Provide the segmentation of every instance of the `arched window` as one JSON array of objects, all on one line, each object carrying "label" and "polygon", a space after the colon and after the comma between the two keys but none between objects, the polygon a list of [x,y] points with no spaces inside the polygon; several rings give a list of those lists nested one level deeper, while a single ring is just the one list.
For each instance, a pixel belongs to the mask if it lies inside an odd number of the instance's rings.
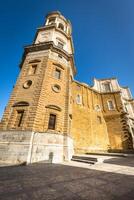
[{"label": "arched window", "polygon": [[50,25],[55,23],[56,18],[54,17],[50,17],[52,18],[49,18],[48,24]]},{"label": "arched window", "polygon": [[59,29],[64,30],[64,28],[63,24],[59,23],[58,27]]},{"label": "arched window", "polygon": [[78,104],[82,104],[82,99],[80,95],[78,94],[76,97],[76,103]]}]

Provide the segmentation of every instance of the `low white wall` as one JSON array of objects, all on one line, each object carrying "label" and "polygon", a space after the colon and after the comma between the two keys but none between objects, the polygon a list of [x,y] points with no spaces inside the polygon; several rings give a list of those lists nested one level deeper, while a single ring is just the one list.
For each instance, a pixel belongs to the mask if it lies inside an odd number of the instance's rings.
[{"label": "low white wall", "polygon": [[73,142],[71,138],[67,136],[60,135],[55,133],[39,133],[20,131],[1,131],[0,134],[0,162],[13,163],[18,163],[25,162],[30,163],[42,161],[55,163],[59,163],[63,161],[64,160],[69,160],[71,159],[73,154],[74,154],[73,149]]},{"label": "low white wall", "polygon": [[32,132],[14,131],[0,131],[0,162],[13,163],[18,163],[27,161],[27,156],[28,154],[30,141]]}]

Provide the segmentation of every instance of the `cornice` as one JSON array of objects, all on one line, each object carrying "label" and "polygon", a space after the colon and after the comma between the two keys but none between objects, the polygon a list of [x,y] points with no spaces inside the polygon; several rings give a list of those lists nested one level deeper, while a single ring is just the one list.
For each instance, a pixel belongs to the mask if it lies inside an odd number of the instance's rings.
[{"label": "cornice", "polygon": [[22,58],[21,65],[20,63],[20,68],[22,67],[24,60],[26,56],[29,52],[35,52],[44,50],[48,50],[49,49],[54,52],[59,53],[69,61],[70,60],[72,64],[72,67],[74,75],[76,74],[76,69],[74,63],[74,58],[73,54],[68,54],[65,50],[60,48],[55,45],[53,41],[49,42],[44,42],[42,43],[29,45],[24,47],[24,52]]},{"label": "cornice", "polygon": [[71,35],[69,35],[64,31],[59,28],[56,27],[56,23],[54,23],[50,25],[46,25],[42,27],[37,28],[37,33],[40,31],[52,29],[54,29],[59,32],[61,33],[69,39],[71,38]]},{"label": "cornice", "polygon": [[67,34],[62,30],[56,27],[56,23],[55,23],[51,25],[45,25],[47,26],[37,28],[37,31],[34,38],[33,43],[34,44],[38,35],[39,31],[47,30],[52,29],[54,29],[59,32],[63,34],[66,38],[71,40],[71,45],[73,53],[74,53],[74,47],[73,43],[72,36]]},{"label": "cornice", "polygon": [[130,102],[132,102],[133,104],[134,100],[133,98],[129,99],[123,97],[123,100]]}]

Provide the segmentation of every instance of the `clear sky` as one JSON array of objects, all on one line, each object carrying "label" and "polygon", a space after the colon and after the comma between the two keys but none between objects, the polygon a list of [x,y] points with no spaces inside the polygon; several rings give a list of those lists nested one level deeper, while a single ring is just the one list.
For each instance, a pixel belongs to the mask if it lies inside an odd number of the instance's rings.
[{"label": "clear sky", "polygon": [[67,18],[72,22],[73,30],[73,36],[75,51],[75,60],[77,71],[76,80],[87,83],[91,85],[94,77],[98,78],[116,77],[119,79],[119,83],[123,86],[129,86],[134,95],[134,0],[1,0],[0,3],[0,77],[0,116],[1,116],[7,103],[19,72],[19,65],[23,51],[23,46],[27,45],[32,43],[37,27],[43,26],[45,15],[51,11],[58,10]]}]

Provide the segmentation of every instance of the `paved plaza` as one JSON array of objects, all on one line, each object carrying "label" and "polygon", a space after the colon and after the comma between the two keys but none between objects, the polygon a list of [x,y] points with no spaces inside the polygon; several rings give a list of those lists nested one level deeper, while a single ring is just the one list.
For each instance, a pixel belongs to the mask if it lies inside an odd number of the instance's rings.
[{"label": "paved plaza", "polygon": [[26,166],[4,166],[3,167],[1,163],[0,172],[0,200],[56,200],[119,200],[134,200],[134,156],[129,158],[112,158],[103,163],[92,165],[81,163],[74,162],[59,164],[51,164],[39,163]]}]

